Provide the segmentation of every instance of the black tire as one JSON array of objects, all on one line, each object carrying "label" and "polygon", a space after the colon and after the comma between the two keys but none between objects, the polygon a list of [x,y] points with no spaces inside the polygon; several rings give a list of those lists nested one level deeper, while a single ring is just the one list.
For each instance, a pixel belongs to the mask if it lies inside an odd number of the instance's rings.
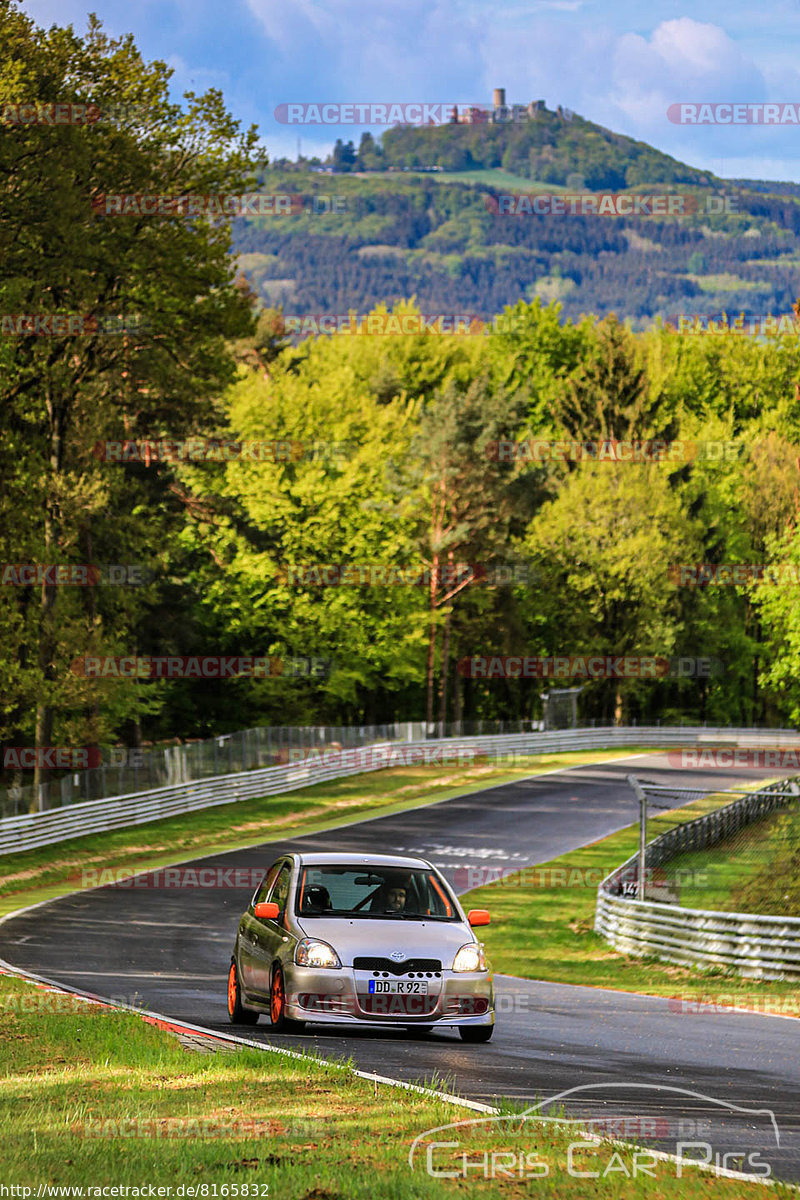
[{"label": "black tire", "polygon": [[458,1027],[460,1036],[463,1041],[467,1043],[483,1043],[487,1042],[492,1038],[494,1031],[494,1025],[482,1026],[462,1026]]},{"label": "black tire", "polygon": [[301,1032],[305,1026],[305,1022],[292,1019],[285,1016],[286,1004],[286,997],[284,975],[281,967],[276,965],[273,972],[270,990],[270,1017],[272,1029],[278,1032],[292,1033]]},{"label": "black tire", "polygon": [[241,988],[236,963],[233,959],[229,970],[228,983],[227,1004],[230,1023],[237,1024],[254,1025],[259,1021],[259,1012],[243,1007],[241,1000]]}]

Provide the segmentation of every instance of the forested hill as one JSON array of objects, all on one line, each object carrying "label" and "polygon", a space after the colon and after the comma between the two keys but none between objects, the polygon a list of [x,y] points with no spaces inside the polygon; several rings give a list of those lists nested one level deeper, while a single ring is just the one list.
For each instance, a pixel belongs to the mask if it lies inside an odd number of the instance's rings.
[{"label": "forested hill", "polygon": [[[268,168],[261,182],[264,191],[297,194],[289,215],[252,217],[235,222],[234,245],[242,269],[265,306],[282,305],[287,313],[367,312],[376,304],[415,296],[426,313],[474,313],[487,318],[522,299],[559,300],[565,319],[613,311],[643,329],[658,317],[745,312],[750,319],[789,313],[800,292],[800,263],[796,249],[800,223],[800,201],[777,185],[775,194],[713,179],[707,184],[668,183],[632,185],[634,194],[656,191],[682,194],[693,211],[675,218],[656,215],[606,216],[522,213],[506,216],[497,203],[510,193],[560,190],[560,184],[528,180],[497,167],[458,171],[363,171],[326,174],[290,164]],[[431,129],[441,139],[462,137],[461,130]],[[490,127],[467,131],[474,140],[493,132]],[[385,136],[402,143],[406,130]]]},{"label": "forested hill", "polygon": [[460,170],[501,168],[518,176],[566,186],[571,175],[581,176],[587,189],[619,189],[643,184],[670,183],[709,185],[714,177],[708,172],[692,168],[647,144],[614,132],[561,109],[555,112],[542,108],[529,118],[506,123],[452,124],[436,126],[398,126],[385,131],[380,143],[363,145],[362,159],[366,168],[429,168],[437,165],[446,170]]}]

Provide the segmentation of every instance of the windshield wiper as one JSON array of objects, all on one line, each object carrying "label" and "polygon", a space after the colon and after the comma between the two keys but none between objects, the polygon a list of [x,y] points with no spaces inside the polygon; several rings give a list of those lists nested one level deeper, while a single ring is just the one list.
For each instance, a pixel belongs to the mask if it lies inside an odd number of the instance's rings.
[{"label": "windshield wiper", "polygon": [[400,912],[388,912],[390,913],[381,914],[382,919],[393,919],[416,920],[427,920],[432,919],[429,915]]}]

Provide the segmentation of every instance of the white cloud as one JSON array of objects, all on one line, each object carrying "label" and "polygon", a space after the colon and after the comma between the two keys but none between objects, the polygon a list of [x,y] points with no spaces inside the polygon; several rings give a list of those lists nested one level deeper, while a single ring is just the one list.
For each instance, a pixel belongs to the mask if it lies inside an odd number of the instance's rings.
[{"label": "white cloud", "polygon": [[663,126],[668,106],[676,101],[715,100],[756,100],[766,97],[766,87],[763,75],[757,66],[719,26],[698,22],[687,16],[661,23],[648,40],[637,34],[625,34],[618,39],[612,62],[609,100],[642,131]]}]

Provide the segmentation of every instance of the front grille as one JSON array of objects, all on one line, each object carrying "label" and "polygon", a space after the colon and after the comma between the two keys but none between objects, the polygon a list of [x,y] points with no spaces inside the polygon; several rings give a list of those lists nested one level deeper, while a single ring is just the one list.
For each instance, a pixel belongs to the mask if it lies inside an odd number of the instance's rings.
[{"label": "front grille", "polygon": [[441,971],[442,965],[441,960],[422,958],[412,958],[399,963],[388,958],[367,956],[354,957],[353,966],[355,970],[387,971],[398,976],[409,972],[432,971]]}]

